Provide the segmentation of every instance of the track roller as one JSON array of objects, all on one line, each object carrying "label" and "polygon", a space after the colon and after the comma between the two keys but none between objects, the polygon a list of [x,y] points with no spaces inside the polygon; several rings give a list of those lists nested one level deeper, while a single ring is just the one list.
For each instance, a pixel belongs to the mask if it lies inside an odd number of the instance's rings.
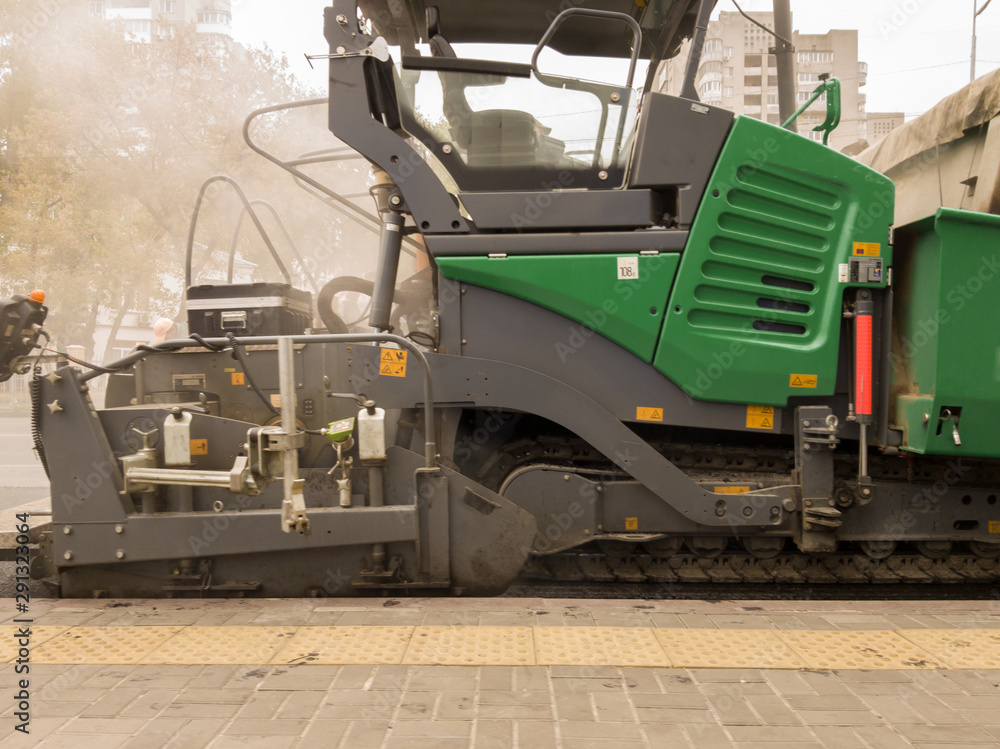
[{"label": "track roller", "polygon": [[951,552],[953,544],[950,540],[926,540],[914,542],[916,549],[924,556],[928,558],[937,560],[946,558]]},{"label": "track roller", "polygon": [[896,541],[889,539],[862,540],[859,544],[862,551],[868,558],[875,560],[882,560],[887,558],[894,553],[896,546]]},{"label": "track roller", "polygon": [[741,540],[742,546],[749,554],[758,559],[770,559],[775,557],[783,551],[785,544],[785,538],[777,536],[766,536],[762,537],[748,537]]},{"label": "track roller", "polygon": [[704,559],[713,559],[721,555],[727,547],[728,543],[728,538],[723,536],[693,536],[685,539],[688,548],[698,557]]},{"label": "track roller", "polygon": [[975,541],[971,541],[969,544],[970,551],[976,556],[983,559],[1000,559],[1000,543],[995,543]]},{"label": "track roller", "polygon": [[651,555],[654,559],[667,559],[677,554],[680,550],[683,544],[683,539],[678,536],[669,536],[652,541],[648,541],[643,544],[645,551]]},{"label": "track roller", "polygon": [[598,541],[598,546],[605,555],[612,559],[624,559],[635,551],[637,544],[634,542],[625,541],[614,539],[602,539]]}]

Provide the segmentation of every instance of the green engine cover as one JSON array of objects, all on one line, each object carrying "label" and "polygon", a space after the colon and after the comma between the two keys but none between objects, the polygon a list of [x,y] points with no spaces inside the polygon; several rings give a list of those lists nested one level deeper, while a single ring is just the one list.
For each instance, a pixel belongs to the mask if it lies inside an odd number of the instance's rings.
[{"label": "green engine cover", "polygon": [[[624,253],[620,255],[599,254],[489,258],[479,256],[438,257],[436,261],[443,277],[485,287],[518,297],[558,313],[610,339],[646,362],[651,361],[659,332],[666,302],[680,259],[678,254],[642,255]],[[574,339],[568,337],[565,346],[572,348]]]},{"label": "green engine cover", "polygon": [[894,208],[894,189],[890,179],[823,145],[756,119],[738,116],[717,163],[683,254],[653,365],[693,397],[704,400],[784,406],[790,396],[830,396],[835,390],[844,288],[854,285],[884,287],[886,273],[872,283],[856,284],[840,280],[852,256],[880,255],[885,272],[892,260],[887,241]]},{"label": "green engine cover", "polygon": [[[941,208],[936,214],[896,230],[898,239],[892,370],[893,395],[890,416],[891,425],[904,431],[903,448],[918,453],[1000,457],[1000,441],[997,430],[1000,423],[1000,261],[1000,216]],[[961,444],[956,443],[953,428],[957,425]]]}]

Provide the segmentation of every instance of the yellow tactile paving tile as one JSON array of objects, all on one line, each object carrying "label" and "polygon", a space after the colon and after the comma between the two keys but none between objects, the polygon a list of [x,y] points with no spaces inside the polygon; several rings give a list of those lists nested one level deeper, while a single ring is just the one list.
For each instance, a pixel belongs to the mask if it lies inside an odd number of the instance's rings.
[{"label": "yellow tactile paving tile", "polygon": [[401,663],[413,632],[414,626],[337,626],[321,627],[303,626],[297,628],[295,633],[271,659],[262,662],[276,664],[290,664],[294,663],[332,665],[389,665]]},{"label": "yellow tactile paving tile", "polygon": [[671,661],[651,629],[619,627],[535,627],[535,641],[537,664],[542,665],[603,665],[671,667]]},{"label": "yellow tactile paving tile", "polygon": [[1000,669],[1000,629],[948,629],[942,630],[928,629],[926,630],[909,630],[897,631],[901,636],[930,653],[949,667],[955,669]]},{"label": "yellow tactile paving tile", "polygon": [[[1000,629],[900,630],[752,630],[692,628],[470,626],[134,626],[74,627],[32,626],[30,658],[34,664],[147,664],[170,665],[232,664],[425,665],[565,665],[643,667],[856,670],[935,669],[1000,669]],[[17,657],[16,627],[0,627],[0,658],[9,663]]]},{"label": "yellow tactile paving tile", "polygon": [[30,632],[28,648],[33,655],[35,649],[42,643],[49,640],[67,630],[70,626],[48,625],[24,625],[18,626],[0,626],[0,662],[11,662],[17,658],[21,647],[19,640],[22,627],[30,627]]},{"label": "yellow tactile paving tile", "polygon": [[535,665],[535,648],[531,627],[503,626],[442,626],[422,625],[415,628],[402,662],[406,664],[455,665]]},{"label": "yellow tactile paving tile", "polygon": [[656,629],[655,635],[675,668],[749,668],[772,669],[800,669],[806,667],[806,663],[772,630],[692,629]]},{"label": "yellow tactile paving tile", "polygon": [[[246,664],[266,663],[293,637],[296,627],[248,626],[215,627],[211,626],[187,626],[172,637],[142,659],[143,665],[187,665]],[[133,629],[127,626],[118,629]]]},{"label": "yellow tactile paving tile", "polygon": [[931,669],[943,668],[943,664],[930,653],[895,632],[870,630],[779,630],[778,634],[803,660],[809,668],[824,670],[862,670]]},{"label": "yellow tactile paving tile", "polygon": [[31,653],[32,662],[44,664],[103,664],[114,665],[135,664],[181,630],[182,626],[155,626],[133,627],[110,626],[106,627],[72,627],[45,642]]}]

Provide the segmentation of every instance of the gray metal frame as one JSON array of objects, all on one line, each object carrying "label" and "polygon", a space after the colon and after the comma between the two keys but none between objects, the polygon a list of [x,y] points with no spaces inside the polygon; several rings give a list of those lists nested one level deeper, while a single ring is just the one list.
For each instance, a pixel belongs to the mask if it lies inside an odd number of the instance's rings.
[{"label": "gray metal frame", "polygon": [[[648,228],[659,224],[663,214],[663,197],[651,190],[559,191],[548,194],[522,191],[460,193],[459,197],[481,231],[511,229],[537,231],[557,229],[572,230],[601,228],[625,229]],[[529,205],[539,207],[530,219],[524,216]]]},{"label": "gray metal frame", "polygon": [[456,203],[426,162],[404,139],[372,114],[372,97],[380,94],[394,101],[395,93],[370,91],[366,69],[374,74],[380,62],[373,58],[347,55],[358,55],[370,46],[375,38],[364,33],[357,22],[357,0],[334,0],[333,6],[325,9],[325,36],[331,47],[330,72],[330,99],[337,104],[329,106],[329,126],[336,136],[388,173],[400,190],[405,200],[404,208],[409,211],[422,231],[445,234],[470,231],[470,226],[460,213]]},{"label": "gray metal frame", "polygon": [[[387,450],[384,506],[316,507],[315,500],[331,499],[329,493],[313,494],[308,514],[311,534],[281,533],[280,485],[276,484],[259,497],[236,500],[223,487],[197,487],[186,508],[143,500],[141,505],[125,492],[118,456],[131,457],[120,433],[114,437],[115,450],[105,429],[142,417],[162,429],[171,417],[165,407],[152,406],[107,410],[100,419],[91,404],[81,374],[68,366],[44,383],[42,397],[47,406],[41,424],[48,454],[62,457],[63,470],[53,473],[53,562],[61,571],[103,565],[133,565],[147,562],[224,557],[384,544],[410,544],[419,577],[397,583],[380,581],[379,586],[438,587],[456,586],[485,594],[502,590],[523,566],[535,533],[534,519],[525,511],[468,478],[399,446]],[[207,464],[226,465],[226,455],[248,431],[246,422],[187,412],[195,434],[210,434],[214,452]],[[162,441],[147,448],[155,464],[162,449]],[[197,543],[212,526],[217,529],[209,542]],[[424,443],[434,449],[433,429]],[[284,395],[290,403],[289,390],[297,386],[286,384]],[[427,423],[435,424],[431,407]],[[181,471],[197,476],[202,471]],[[74,445],[84,434],[83,445]]]},{"label": "gray metal frame", "polygon": [[425,235],[425,243],[433,256],[450,256],[483,255],[492,253],[541,255],[607,252],[680,251],[685,247],[688,237],[688,231],[661,229],[650,229],[639,231],[605,232],[559,232],[535,234],[525,233],[486,234],[441,236]]}]

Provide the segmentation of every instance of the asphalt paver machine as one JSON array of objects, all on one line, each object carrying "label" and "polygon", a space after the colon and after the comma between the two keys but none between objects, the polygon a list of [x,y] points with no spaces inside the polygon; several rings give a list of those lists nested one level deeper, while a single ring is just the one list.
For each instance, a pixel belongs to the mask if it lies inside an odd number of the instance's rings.
[{"label": "asphalt paver machine", "polygon": [[[894,227],[891,180],[806,136],[699,101],[693,80],[716,52],[705,31],[713,3],[690,0],[587,0],[563,9],[557,1],[335,0],[324,16],[329,52],[329,128],[373,165],[381,229],[374,281],[335,279],[316,299],[283,283],[190,287],[186,303],[192,336],[138,349],[112,366],[105,407],[94,408],[87,383],[107,372],[65,366],[33,381],[39,446],[51,474],[53,519],[34,572],[57,576],[64,596],[498,594],[520,574],[559,580],[768,582],[991,581],[1000,575],[1000,438],[1000,330],[996,323],[999,217],[947,209],[905,227]],[[18,297],[4,308],[7,371],[24,371],[45,314],[40,302]],[[618,86],[545,72],[538,62],[547,47],[566,55],[620,60],[627,73]],[[335,290],[361,292],[372,298],[367,326],[350,329],[331,306]],[[455,52],[478,43],[535,45],[531,63],[466,58]],[[681,96],[658,93],[657,76],[692,38]],[[419,254],[426,267],[401,280],[401,256]],[[645,82],[633,80],[640,61],[649,61]]]}]

